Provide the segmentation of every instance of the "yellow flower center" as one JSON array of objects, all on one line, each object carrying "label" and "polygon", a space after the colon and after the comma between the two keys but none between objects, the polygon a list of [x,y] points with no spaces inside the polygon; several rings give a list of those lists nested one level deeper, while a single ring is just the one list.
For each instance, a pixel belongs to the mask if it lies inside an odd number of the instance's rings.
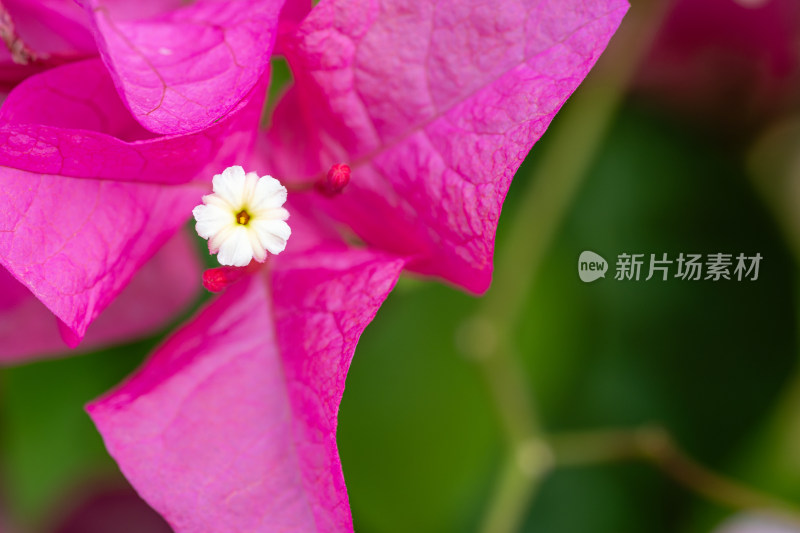
[{"label": "yellow flower center", "polygon": [[247,225],[250,219],[250,217],[249,213],[245,210],[241,210],[236,216],[236,220],[239,225]]}]

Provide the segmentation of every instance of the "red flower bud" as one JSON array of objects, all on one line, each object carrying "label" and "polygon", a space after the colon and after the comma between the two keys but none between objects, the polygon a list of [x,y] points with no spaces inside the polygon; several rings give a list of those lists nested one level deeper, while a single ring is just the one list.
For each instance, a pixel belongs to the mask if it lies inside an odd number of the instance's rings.
[{"label": "red flower bud", "polygon": [[238,281],[248,272],[247,268],[225,266],[206,270],[203,274],[203,284],[205,288],[211,292],[216,293],[220,292]]},{"label": "red flower bud", "polygon": [[326,196],[331,197],[341,193],[343,189],[347,186],[350,180],[351,168],[346,164],[340,163],[332,166],[324,179],[319,180],[316,184],[316,189]]}]

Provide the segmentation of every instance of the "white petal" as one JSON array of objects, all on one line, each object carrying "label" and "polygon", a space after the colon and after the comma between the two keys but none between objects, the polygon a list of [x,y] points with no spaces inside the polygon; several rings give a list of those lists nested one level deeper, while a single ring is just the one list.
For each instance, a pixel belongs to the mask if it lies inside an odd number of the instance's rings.
[{"label": "white petal", "polygon": [[245,175],[245,179],[243,195],[244,205],[242,206],[251,209],[254,200],[256,186],[259,180],[258,175],[254,172],[250,172]]},{"label": "white petal", "polygon": [[270,221],[273,220],[287,220],[289,217],[289,212],[285,208],[280,207],[276,208],[265,208],[257,210],[252,211],[252,217],[258,220]]},{"label": "white petal", "polygon": [[198,235],[206,239],[210,238],[222,231],[226,227],[235,224],[235,215],[229,210],[224,209],[214,205],[199,205],[194,208],[192,212],[196,222],[196,230]]},{"label": "white petal", "polygon": [[245,175],[243,168],[240,166],[233,166],[227,168],[220,174],[214,176],[212,182],[213,189],[214,193],[227,202],[235,209],[241,208],[244,200],[243,195],[244,191]]},{"label": "white petal", "polygon": [[285,222],[278,220],[257,220],[250,224],[258,236],[259,241],[264,248],[273,254],[278,254],[285,249],[287,241],[291,234],[291,229]]},{"label": "white petal", "polygon": [[256,211],[268,208],[276,208],[281,206],[286,202],[287,196],[287,191],[285,187],[281,185],[279,181],[269,176],[264,176],[259,179],[254,192],[254,197],[251,206],[252,211]]},{"label": "white petal", "polygon": [[250,262],[253,256],[253,252],[248,234],[248,230],[243,226],[237,226],[219,247],[218,260],[221,265],[230,266],[247,266]]},{"label": "white petal", "polygon": [[248,236],[253,254],[254,259],[258,262],[264,262],[267,256],[267,252],[259,240],[258,233],[254,230],[248,230]]},{"label": "white petal", "polygon": [[234,224],[225,227],[218,233],[214,235],[208,240],[208,244],[209,250],[212,254],[218,253],[222,245],[234,232],[239,226]]},{"label": "white petal", "polygon": [[222,209],[232,211],[230,212],[238,211],[237,206],[232,205],[221,197],[216,194],[212,194],[208,195],[204,195],[202,199],[205,205],[213,205],[221,208]]}]

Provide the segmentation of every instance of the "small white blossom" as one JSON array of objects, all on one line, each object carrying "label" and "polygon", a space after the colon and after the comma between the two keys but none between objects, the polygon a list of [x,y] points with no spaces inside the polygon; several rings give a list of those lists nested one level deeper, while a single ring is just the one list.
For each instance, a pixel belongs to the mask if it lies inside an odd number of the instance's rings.
[{"label": "small white blossom", "polygon": [[213,194],[202,196],[203,204],[193,208],[197,234],[209,241],[209,252],[217,254],[220,265],[243,267],[248,265],[253,258],[260,263],[265,261],[267,253],[278,254],[284,250],[291,231],[286,221],[290,215],[283,206],[287,198],[287,189],[271,176],[258,177],[254,171],[246,174],[241,166],[231,166],[213,178]]}]

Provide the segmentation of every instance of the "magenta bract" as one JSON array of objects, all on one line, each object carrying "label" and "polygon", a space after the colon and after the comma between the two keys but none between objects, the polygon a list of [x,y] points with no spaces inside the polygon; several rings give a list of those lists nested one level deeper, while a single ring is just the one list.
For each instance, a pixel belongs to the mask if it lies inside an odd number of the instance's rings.
[{"label": "magenta bract", "polygon": [[205,128],[223,118],[244,99],[262,77],[266,70],[277,32],[279,14],[285,0],[202,0],[147,18],[128,19],[130,7],[100,0],[82,0],[91,19],[101,54],[123,99],[133,115],[147,130],[163,134],[189,133]]},{"label": "magenta bract", "polygon": [[270,277],[252,276],[231,287],[157,351],[142,370],[112,394],[87,407],[110,452],[139,493],[180,532],[214,530],[223,531],[352,531],[347,496],[335,441],[336,419],[346,376],[358,338],[394,284],[404,261],[372,252],[325,246],[275,262]]},{"label": "magenta bract", "polygon": [[515,171],[563,103],[588,73],[628,8],[622,0],[501,1],[490,4],[480,1],[411,2],[331,0],[319,4],[292,35],[284,36],[279,44],[290,62],[296,83],[277,109],[266,144],[269,153],[265,166],[291,180],[313,180],[326,173],[332,164],[346,162],[353,169],[349,188],[334,202],[319,200],[318,207],[355,230],[368,244],[413,258],[410,267],[421,273],[439,276],[474,292],[485,292],[491,279],[495,232],[502,204]]},{"label": "magenta bract", "polygon": [[[200,1],[151,0],[140,13],[130,1],[83,0],[83,23],[94,33],[100,57],[71,63],[34,75],[16,86],[0,110],[0,263],[59,318],[68,339],[76,341],[160,246],[183,224],[209,188],[210,177],[233,163],[309,191],[289,194],[292,235],[286,251],[240,276],[223,271],[206,275],[207,282],[225,292],[165,342],[129,381],[88,408],[109,449],[136,490],[179,531],[353,531],[335,437],[337,411],[356,342],[405,266],[476,292],[486,291],[491,279],[495,229],[509,183],[526,154],[598,58],[628,7],[624,0],[518,0],[480,1],[324,0],[311,10],[308,0],[283,2],[275,0]],[[288,59],[295,81],[277,105],[267,133],[257,133],[273,43]],[[343,245],[340,228],[364,239],[366,250]],[[336,195],[314,193],[315,183],[336,183]],[[327,174],[336,164],[346,165],[351,174]]]},{"label": "magenta bract", "polygon": [[[5,207],[0,212],[0,263],[28,288],[71,330],[74,344],[83,336],[87,327],[126,285],[136,270],[190,217],[192,208],[205,191],[205,185],[187,183],[216,168],[240,161],[251,147],[261,108],[261,98],[243,101],[225,118],[202,132],[173,136],[152,136],[135,122],[122,104],[101,62],[95,59],[61,66],[29,78],[14,89],[0,110],[0,166],[0,201]],[[257,87],[263,93],[264,81]]]},{"label": "magenta bract", "polygon": [[[86,350],[138,338],[165,326],[198,297],[198,278],[202,270],[194,248],[184,232],[179,232],[149,261],[136,273],[131,282],[89,328],[80,349]],[[4,294],[0,302],[0,364],[36,357],[64,354],[64,343],[59,332],[59,322],[50,311],[4,269],[0,269],[0,293]]]}]

